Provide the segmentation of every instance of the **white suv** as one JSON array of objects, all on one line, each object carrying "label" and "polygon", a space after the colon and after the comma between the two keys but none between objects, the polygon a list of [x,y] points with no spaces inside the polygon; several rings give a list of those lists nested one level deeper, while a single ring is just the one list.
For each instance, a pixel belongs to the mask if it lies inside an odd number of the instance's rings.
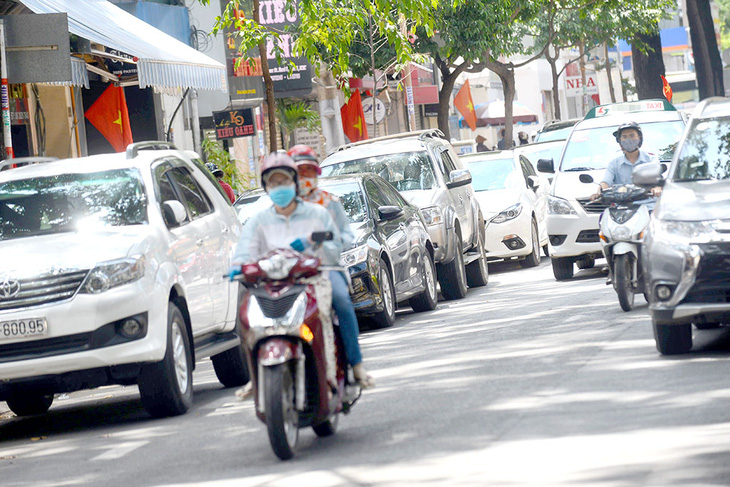
[{"label": "white suv", "polygon": [[194,153],[175,150],[170,143],[144,142],[130,145],[126,152],[33,164],[0,172],[0,292],[0,397],[16,415],[43,414],[53,402],[53,394],[113,384],[138,384],[144,408],[155,417],[186,413],[192,401],[192,372],[197,358],[211,356],[219,379],[226,387],[247,383],[248,372],[236,326],[237,285],[224,278],[241,226],[219,185]]},{"label": "white suv", "polygon": [[436,129],[417,131],[371,139],[340,147],[321,163],[323,176],[343,175],[362,172],[378,174],[394,186],[409,203],[419,208],[425,220],[434,248],[434,254],[441,291],[445,299],[460,299],[466,295],[467,287],[477,287],[486,285],[488,281],[487,255],[485,248],[485,221],[471,185],[471,175],[441,131]]},{"label": "white suv", "polygon": [[589,199],[597,190],[597,184],[587,184],[580,181],[580,174],[589,174],[596,183],[601,181],[609,162],[622,153],[613,133],[619,125],[632,121],[640,124],[643,134],[643,144],[641,150],[654,154],[662,161],[670,160],[684,128],[684,122],[680,113],[670,104],[663,100],[644,100],[636,102],[629,102],[598,106],[591,109],[584,119],[575,125],[565,145],[557,171],[551,159],[539,159],[537,171],[555,173],[548,197],[548,209],[547,224],[550,254],[554,276],[558,281],[572,278],[575,264],[582,269],[593,267],[596,258],[603,257],[599,237],[599,217],[607,205]]}]

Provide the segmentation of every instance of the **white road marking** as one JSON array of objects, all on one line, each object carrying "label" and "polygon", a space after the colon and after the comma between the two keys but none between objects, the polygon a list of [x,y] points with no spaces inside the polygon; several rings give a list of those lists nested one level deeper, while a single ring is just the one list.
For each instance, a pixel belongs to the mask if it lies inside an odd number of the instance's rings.
[{"label": "white road marking", "polygon": [[149,443],[149,441],[136,441],[134,442],[126,442],[110,447],[103,447],[99,449],[103,449],[107,448],[109,450],[91,459],[92,461],[107,460],[116,460],[141,447]]}]

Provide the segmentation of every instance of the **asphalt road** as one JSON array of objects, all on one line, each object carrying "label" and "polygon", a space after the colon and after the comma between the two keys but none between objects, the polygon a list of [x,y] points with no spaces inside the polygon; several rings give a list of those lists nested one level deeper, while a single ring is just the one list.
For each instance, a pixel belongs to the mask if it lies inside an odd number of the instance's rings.
[{"label": "asphalt road", "polygon": [[186,416],[152,421],[139,404],[136,387],[110,387],[58,397],[48,414],[32,418],[16,418],[0,403],[0,487],[123,486],[249,487],[258,486],[575,486],[730,486],[730,330],[696,331],[694,351],[684,356],[667,358],[656,353],[646,306],[639,295],[637,310],[624,314],[600,269],[582,270],[569,282],[555,282],[547,257],[538,268],[524,269],[508,264],[491,265],[489,286],[470,291],[464,301],[440,302],[437,311],[418,314],[402,310],[394,328],[362,332],[361,341],[366,362],[379,385],[366,393],[350,414],[341,418],[336,436],[320,439],[309,429],[301,430],[299,451],[293,461],[280,462],[270,449],[265,426],[254,417],[252,400],[237,402],[232,391],[220,388],[209,362],[201,362],[195,374],[195,405]]}]

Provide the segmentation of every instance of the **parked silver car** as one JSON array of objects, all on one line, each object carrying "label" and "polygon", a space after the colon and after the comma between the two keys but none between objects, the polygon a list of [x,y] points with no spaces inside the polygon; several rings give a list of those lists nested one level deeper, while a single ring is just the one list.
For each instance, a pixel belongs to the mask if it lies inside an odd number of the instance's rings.
[{"label": "parked silver car", "polygon": [[376,173],[393,185],[408,202],[419,208],[427,224],[433,247],[441,291],[445,299],[458,299],[464,297],[468,287],[486,286],[488,278],[487,256],[485,249],[484,218],[471,185],[471,174],[461,161],[451,145],[437,129],[383,137],[347,145],[339,148],[321,163],[323,177],[359,173]]},{"label": "parked silver car", "polygon": [[730,322],[730,162],[730,101],[726,98],[712,98],[704,101],[697,106],[679,144],[665,181],[656,166],[639,167],[634,173],[634,183],[648,186],[665,184],[644,241],[642,256],[647,276],[649,303],[657,349],[663,354],[674,354],[688,352],[692,346],[692,324],[699,329],[713,328]]}]

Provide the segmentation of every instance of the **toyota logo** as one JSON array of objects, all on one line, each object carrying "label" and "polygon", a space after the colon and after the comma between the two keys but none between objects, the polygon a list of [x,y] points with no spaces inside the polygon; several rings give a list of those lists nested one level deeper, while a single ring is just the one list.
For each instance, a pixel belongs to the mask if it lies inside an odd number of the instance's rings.
[{"label": "toyota logo", "polygon": [[19,294],[20,290],[20,284],[18,280],[12,280],[6,277],[0,279],[0,299],[10,299],[15,297]]}]

